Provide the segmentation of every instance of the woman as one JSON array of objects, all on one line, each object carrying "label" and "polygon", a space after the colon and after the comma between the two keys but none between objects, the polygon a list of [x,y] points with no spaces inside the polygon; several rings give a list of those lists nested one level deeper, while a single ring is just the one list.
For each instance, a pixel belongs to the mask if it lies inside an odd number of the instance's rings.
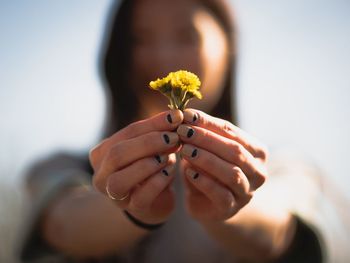
[{"label": "woman", "polygon": [[[35,209],[27,237],[36,242],[25,242],[22,258],[36,257],[35,252],[42,253],[41,245],[54,249],[64,260],[73,259],[81,260],[90,259],[118,262],[232,262],[247,261],[304,262],[321,262],[320,248],[316,235],[297,217],[286,211],[281,211],[281,216],[265,215],[264,208],[254,205],[254,191],[262,186],[268,175],[266,167],[267,152],[264,146],[238,128],[235,111],[231,109],[235,58],[234,33],[230,14],[224,1],[207,0],[199,1],[144,0],[134,1],[129,0],[121,2],[110,29],[104,50],[102,71],[111,100],[105,139],[90,151],[89,159],[60,155],[45,161],[33,168],[28,177],[28,186],[34,200],[38,200]],[[189,105],[194,109],[165,111],[167,103],[166,99],[146,88],[149,81],[179,69],[185,69],[196,73],[202,81],[203,101],[194,101]],[[309,252],[300,257],[301,252],[295,249],[305,237],[310,239]],[[92,174],[92,187],[81,186],[90,180],[83,173]]]}]

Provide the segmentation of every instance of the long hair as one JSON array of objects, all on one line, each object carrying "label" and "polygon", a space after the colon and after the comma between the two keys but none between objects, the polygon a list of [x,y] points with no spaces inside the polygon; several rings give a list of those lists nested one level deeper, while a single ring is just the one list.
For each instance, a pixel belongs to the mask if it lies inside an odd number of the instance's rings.
[{"label": "long hair", "polygon": [[[109,98],[107,122],[104,136],[109,136],[130,123],[136,120],[138,109],[136,106],[138,103],[136,96],[132,89],[128,88],[128,83],[130,68],[131,42],[131,13],[135,0],[125,0],[120,2],[118,1],[113,5],[107,22],[109,25],[106,29],[99,59],[99,64],[100,74],[108,93]],[[225,119],[237,124],[236,104],[233,100],[237,96],[232,96],[236,91],[235,79],[236,55],[235,34],[234,25],[231,12],[225,0],[193,0],[208,8],[216,17],[224,30],[229,42],[229,63],[222,96],[209,114],[220,118]]]}]

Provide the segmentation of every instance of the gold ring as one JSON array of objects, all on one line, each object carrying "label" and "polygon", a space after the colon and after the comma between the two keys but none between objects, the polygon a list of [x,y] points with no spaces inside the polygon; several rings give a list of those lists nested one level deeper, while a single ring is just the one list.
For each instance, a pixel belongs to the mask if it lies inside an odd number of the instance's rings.
[{"label": "gold ring", "polygon": [[111,200],[121,201],[126,199],[127,197],[128,199],[129,193],[129,192],[124,196],[120,198],[117,198],[112,195],[109,191],[108,188],[108,183],[106,186],[106,192],[109,198],[113,199]]}]

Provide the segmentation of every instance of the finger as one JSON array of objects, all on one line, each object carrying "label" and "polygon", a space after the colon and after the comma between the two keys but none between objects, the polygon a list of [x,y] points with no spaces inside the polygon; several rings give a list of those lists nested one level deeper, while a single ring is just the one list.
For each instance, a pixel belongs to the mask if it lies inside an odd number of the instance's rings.
[{"label": "finger", "polygon": [[[170,155],[171,156],[165,155],[145,158],[137,161],[131,165],[110,175],[107,180],[108,189],[112,196],[119,198],[126,195],[128,193],[138,184],[144,181],[148,177],[158,172],[167,165],[176,163],[176,158],[174,154]],[[105,189],[101,188],[102,193]]]},{"label": "finger", "polygon": [[179,110],[170,110],[158,114],[148,119],[138,121],[131,124],[122,129],[103,141],[92,149],[89,155],[90,161],[93,167],[98,167],[103,157],[109,150],[112,146],[119,142],[123,140],[131,139],[139,136],[145,134],[149,133],[153,131],[171,131],[175,129],[183,120],[183,113]]},{"label": "finger", "polygon": [[250,184],[246,176],[238,166],[232,164],[225,161],[213,154],[202,149],[200,149],[194,158],[191,154],[193,151],[190,145],[184,145],[184,146],[181,152],[185,160],[198,169],[207,173],[217,180],[226,187],[233,192],[236,198],[240,202],[244,202],[250,192]]},{"label": "finger", "polygon": [[[217,155],[227,161],[242,166],[240,165],[252,166],[252,163],[255,158],[241,145],[238,142],[220,135],[204,128],[186,125],[180,125],[177,130],[177,132],[183,142],[195,145],[202,148],[207,150]],[[246,167],[247,170],[254,170],[254,168],[250,167]]]},{"label": "finger", "polygon": [[204,172],[199,173],[199,172],[188,167],[185,171],[186,176],[188,180],[192,185],[209,199],[218,212],[218,219],[225,219],[229,218],[237,212],[238,210],[235,199],[231,192],[227,189],[219,184]]},{"label": "finger", "polygon": [[137,213],[141,213],[150,207],[160,193],[173,181],[174,177],[175,167],[174,165],[170,165],[165,168],[160,172],[150,177],[139,187],[132,193],[129,205],[129,209]]},{"label": "finger", "polygon": [[[184,189],[184,194],[187,195],[191,193],[191,195],[202,195],[202,193],[198,190],[184,178],[183,183],[184,183],[186,187]],[[185,175],[185,172],[187,168],[190,168],[194,166],[186,160],[184,157],[181,161],[181,175]],[[200,168],[195,168],[198,169]],[[183,177],[182,178],[183,180]]]},{"label": "finger", "polygon": [[236,141],[244,146],[254,157],[259,158],[266,161],[267,157],[267,150],[266,146],[262,145],[257,139],[250,135],[228,121],[218,118],[209,115],[201,111],[193,109],[186,109],[184,112],[184,123],[186,123],[208,129],[225,137]]},{"label": "finger", "polygon": [[[177,133],[180,135],[181,141],[192,144],[208,151],[225,160],[230,163],[235,164],[240,167],[247,176],[252,183],[255,188],[261,186],[266,179],[265,166],[259,161],[248,151],[240,144],[236,141],[229,139],[211,131],[200,127],[191,126],[187,125],[180,125],[177,130]],[[210,163],[209,161],[207,165]]]},{"label": "finger", "polygon": [[103,187],[107,176],[118,170],[123,168],[128,165],[134,162],[147,156],[153,156],[159,153],[163,153],[175,148],[179,141],[179,137],[176,133],[164,132],[152,132],[147,134],[131,139],[123,141],[119,143],[112,147],[105,157],[99,169],[94,176],[94,184],[98,186]]}]

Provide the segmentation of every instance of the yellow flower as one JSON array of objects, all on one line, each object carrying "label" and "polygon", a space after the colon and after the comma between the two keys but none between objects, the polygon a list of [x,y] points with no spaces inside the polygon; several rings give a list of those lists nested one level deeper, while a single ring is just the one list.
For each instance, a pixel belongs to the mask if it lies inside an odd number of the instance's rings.
[{"label": "yellow flower", "polygon": [[171,105],[168,106],[172,109],[178,109],[183,110],[189,101],[194,97],[202,100],[202,95],[199,90],[201,83],[199,79],[195,74],[185,70],[180,70],[175,72],[171,72],[164,78],[151,81],[149,85],[151,89],[157,90],[169,98]]},{"label": "yellow flower", "polygon": [[170,79],[167,77],[164,78],[155,80],[156,81],[151,81],[150,84],[149,84],[152,89],[161,91],[163,93],[167,93],[171,92],[171,88]]}]

